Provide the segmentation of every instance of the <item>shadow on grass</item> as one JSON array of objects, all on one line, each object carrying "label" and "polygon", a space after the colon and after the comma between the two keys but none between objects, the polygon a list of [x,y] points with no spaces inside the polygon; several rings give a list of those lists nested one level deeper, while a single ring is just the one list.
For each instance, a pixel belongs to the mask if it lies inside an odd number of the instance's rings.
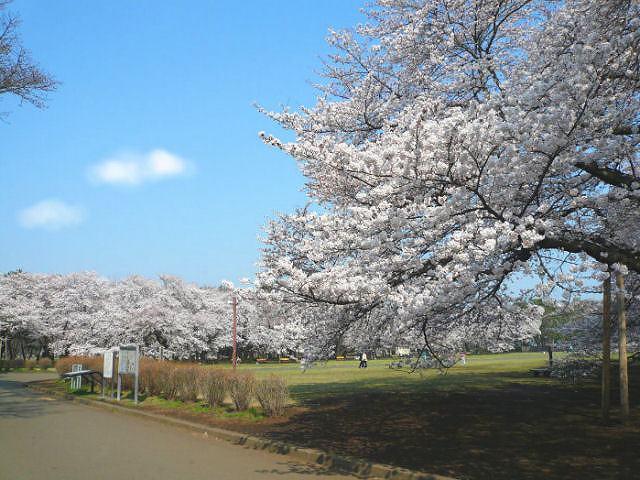
[{"label": "shadow on grass", "polygon": [[[614,479],[639,478],[640,462],[637,447],[640,443],[640,418],[637,399],[640,395],[640,369],[636,367],[633,372],[631,397],[634,401],[634,416],[628,426],[622,428],[616,421],[604,426],[599,416],[599,385],[595,383],[574,386],[561,384],[554,379],[534,378],[522,372],[495,372],[480,374],[430,377],[423,381],[387,379],[368,384],[366,379],[338,384],[292,386],[292,395],[311,407],[266,433],[274,439],[425,471],[469,479],[528,479],[549,478]],[[612,385],[612,399],[616,399],[617,385]]]}]

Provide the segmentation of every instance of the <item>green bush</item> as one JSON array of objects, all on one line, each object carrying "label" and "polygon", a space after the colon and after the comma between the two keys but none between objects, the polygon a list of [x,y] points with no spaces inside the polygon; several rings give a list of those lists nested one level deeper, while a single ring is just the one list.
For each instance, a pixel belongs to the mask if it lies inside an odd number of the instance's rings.
[{"label": "green bush", "polygon": [[253,398],[255,386],[255,378],[252,374],[246,373],[235,373],[230,376],[228,386],[230,395],[234,403],[236,410],[243,411],[248,409]]},{"label": "green bush", "polygon": [[601,360],[588,357],[584,357],[577,355],[569,355],[566,357],[554,362],[551,372],[551,376],[559,379],[563,382],[573,384],[577,384],[594,379],[601,370]]},{"label": "green bush", "polygon": [[10,367],[14,369],[23,368],[25,363],[23,359],[14,359],[10,361]]},{"label": "green bush", "polygon": [[289,400],[289,391],[285,379],[275,375],[270,375],[268,378],[258,381],[255,386],[255,394],[266,416],[280,416],[284,414],[285,408]]}]

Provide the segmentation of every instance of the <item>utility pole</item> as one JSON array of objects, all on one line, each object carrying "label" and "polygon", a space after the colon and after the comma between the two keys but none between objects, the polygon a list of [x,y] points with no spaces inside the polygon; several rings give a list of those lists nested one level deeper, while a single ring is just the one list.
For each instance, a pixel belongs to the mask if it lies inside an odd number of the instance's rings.
[{"label": "utility pole", "polygon": [[627,421],[630,413],[629,406],[628,375],[627,348],[627,331],[625,305],[624,277],[621,271],[617,269],[616,274],[618,319],[619,351],[619,369],[620,391],[620,396],[621,414],[623,422]]},{"label": "utility pole", "polygon": [[610,356],[611,340],[611,318],[610,314],[611,306],[611,275],[609,271],[607,278],[603,282],[603,296],[602,319],[603,339],[602,350],[603,354],[602,373],[602,384],[601,399],[602,415],[604,420],[609,420],[610,402],[611,374],[611,360]]},{"label": "utility pole", "polygon": [[237,297],[234,291],[232,295],[232,317],[233,321],[232,328],[233,343],[232,360],[233,369],[235,370],[237,365]]}]

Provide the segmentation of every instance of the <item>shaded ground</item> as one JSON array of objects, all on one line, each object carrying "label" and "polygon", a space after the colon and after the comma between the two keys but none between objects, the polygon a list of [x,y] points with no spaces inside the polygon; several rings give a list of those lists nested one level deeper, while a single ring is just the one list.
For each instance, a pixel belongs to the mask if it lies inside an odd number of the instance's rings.
[{"label": "shaded ground", "polygon": [[[360,393],[320,399],[317,407],[290,417],[288,423],[274,427],[263,433],[274,438],[333,451],[340,450],[363,458],[466,479],[565,479],[570,478],[593,479],[640,479],[640,417],[638,413],[640,389],[633,388],[634,418],[625,429],[614,422],[605,427],[599,419],[599,391],[597,386],[566,387],[547,380],[531,381],[518,374],[504,373],[505,382],[495,388],[477,388],[448,391],[433,389],[419,393],[404,390]],[[632,382],[637,386],[640,381],[636,371]]]}]

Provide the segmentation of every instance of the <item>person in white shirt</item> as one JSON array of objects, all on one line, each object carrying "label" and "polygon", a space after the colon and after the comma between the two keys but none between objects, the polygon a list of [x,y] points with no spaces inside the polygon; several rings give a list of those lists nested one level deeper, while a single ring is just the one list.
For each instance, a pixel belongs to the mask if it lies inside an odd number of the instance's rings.
[{"label": "person in white shirt", "polygon": [[367,368],[367,356],[365,352],[363,352],[360,357],[360,361],[359,368]]}]

